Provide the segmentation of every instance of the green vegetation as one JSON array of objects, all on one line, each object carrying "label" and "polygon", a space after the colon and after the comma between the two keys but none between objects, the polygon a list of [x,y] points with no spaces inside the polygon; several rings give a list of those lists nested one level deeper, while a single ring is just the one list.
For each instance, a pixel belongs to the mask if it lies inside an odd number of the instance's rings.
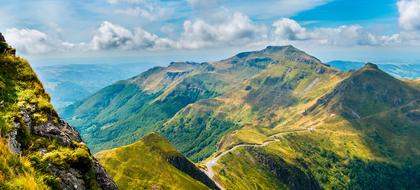
[{"label": "green vegetation", "polygon": [[[37,128],[40,130],[45,127],[47,123],[54,128],[59,124],[59,119],[57,114],[50,102],[50,98],[27,61],[15,55],[15,51],[4,42],[0,42],[0,189],[53,189],[62,188],[63,180],[69,180],[55,174],[51,168],[59,168],[56,170],[66,170],[71,168],[81,172],[83,182],[85,187],[89,189],[100,189],[96,181],[96,175],[92,175],[93,169],[93,159],[89,152],[88,148],[84,145],[75,141],[66,145],[57,138],[52,136],[37,134],[33,131]],[[69,141],[76,140],[72,137],[68,137]],[[66,131],[59,132],[70,136]]]},{"label": "green vegetation", "polygon": [[103,164],[109,173],[115,180],[120,189],[186,189],[210,189],[202,183],[183,171],[172,164],[169,160],[176,157],[183,157],[175,148],[170,145],[168,141],[156,134],[152,134],[145,136],[142,140],[130,145],[117,148],[101,152],[99,152],[96,156],[102,165]]},{"label": "green vegetation", "polygon": [[[415,189],[419,188],[420,144],[420,90],[418,81],[398,80],[381,71],[374,64],[368,64],[358,71],[350,72],[340,72],[323,64],[315,58],[291,46],[269,47],[261,51],[241,53],[226,60],[206,63],[172,63],[169,67],[152,69],[134,78],[104,89],[95,95],[72,107],[67,117],[79,128],[90,146],[100,147],[96,150],[128,144],[136,141],[151,131],[157,131],[165,137],[178,149],[190,159],[203,165],[227,150],[232,150],[220,158],[214,166],[215,175],[214,179],[228,189]],[[132,94],[123,92],[126,86],[137,89]],[[123,90],[110,90],[121,84]],[[97,99],[101,97],[107,97],[111,97],[107,99]]]}]

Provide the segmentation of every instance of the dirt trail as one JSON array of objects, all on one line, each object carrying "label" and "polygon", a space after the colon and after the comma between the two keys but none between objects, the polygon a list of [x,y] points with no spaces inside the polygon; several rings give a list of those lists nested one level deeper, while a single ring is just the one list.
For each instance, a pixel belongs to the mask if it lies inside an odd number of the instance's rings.
[{"label": "dirt trail", "polygon": [[[222,190],[224,189],[223,186],[213,179],[215,173],[214,172],[213,168],[217,163],[220,158],[229,153],[241,147],[264,147],[272,143],[274,143],[280,141],[279,139],[273,139],[271,140],[265,141],[264,143],[260,144],[240,144],[233,147],[219,154],[213,158],[209,160],[206,164],[207,170],[203,170],[209,178],[213,180],[216,185]],[[301,132],[312,131],[315,129],[313,128],[309,128],[305,129],[302,129],[287,131],[276,133],[268,137],[271,138],[288,134]]]}]

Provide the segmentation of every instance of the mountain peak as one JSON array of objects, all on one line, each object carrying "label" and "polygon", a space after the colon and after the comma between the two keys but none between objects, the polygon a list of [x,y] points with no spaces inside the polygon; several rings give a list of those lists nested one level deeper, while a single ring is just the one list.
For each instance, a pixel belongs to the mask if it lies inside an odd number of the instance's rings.
[{"label": "mountain peak", "polygon": [[366,63],[362,69],[380,69],[377,67],[379,66],[375,64],[368,62],[370,63]]},{"label": "mountain peak", "polygon": [[299,52],[303,52],[302,51],[295,47],[291,45],[286,45],[284,46],[268,46],[264,49],[261,51],[274,53],[276,52],[285,51]]}]

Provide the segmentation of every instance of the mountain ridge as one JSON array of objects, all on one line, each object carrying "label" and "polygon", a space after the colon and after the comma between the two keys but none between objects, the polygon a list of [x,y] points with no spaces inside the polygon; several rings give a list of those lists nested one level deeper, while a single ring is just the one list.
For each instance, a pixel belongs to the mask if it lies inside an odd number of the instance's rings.
[{"label": "mountain ridge", "polygon": [[[117,183],[122,188],[139,188],[139,185],[144,188],[155,188],[186,189],[188,187],[196,189],[218,189],[211,179],[209,178],[192,163],[174,148],[169,143],[166,139],[155,133],[147,134],[143,139],[132,144],[100,152],[95,155],[101,163],[107,168],[116,179]],[[141,154],[140,156],[132,154],[132,150]],[[128,182],[128,178],[130,178],[133,183]],[[144,186],[144,182],[149,185]],[[125,158],[121,156],[125,154]],[[114,169],[118,166],[118,170]],[[161,176],[165,176],[163,180]],[[167,180],[174,180],[170,182]],[[142,181],[141,184],[137,182]],[[120,174],[122,172],[125,174]]]},{"label": "mountain ridge", "polygon": [[[111,90],[117,86],[111,86],[95,95],[105,100],[92,97],[73,108],[75,114],[70,114],[68,118],[82,132],[82,136],[99,150],[128,144],[142,138],[147,133],[157,131],[187,157],[205,168],[217,184],[227,189],[246,189],[251,186],[262,189],[295,188],[321,189],[370,188],[402,187],[410,189],[420,186],[416,181],[419,177],[418,143],[419,129],[418,110],[420,105],[417,100],[420,87],[415,81],[397,79],[383,72],[375,64],[368,64],[356,71],[342,72],[291,46],[265,48],[258,51],[241,53],[220,61],[197,63],[172,63],[169,67],[152,69],[148,72],[139,75],[141,80],[128,84],[137,89],[132,91],[122,90]],[[86,106],[90,101],[106,107]],[[122,89],[128,88],[124,81],[120,84]],[[104,117],[111,113],[118,113],[115,117]],[[128,119],[123,115],[131,115]],[[375,183],[369,183],[375,178]],[[213,165],[214,158],[218,158]]]}]

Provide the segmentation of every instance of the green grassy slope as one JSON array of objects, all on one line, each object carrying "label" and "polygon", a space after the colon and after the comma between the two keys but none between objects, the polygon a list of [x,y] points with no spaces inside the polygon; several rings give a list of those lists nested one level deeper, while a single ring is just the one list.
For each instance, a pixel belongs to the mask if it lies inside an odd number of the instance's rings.
[{"label": "green grassy slope", "polygon": [[[187,106],[195,103],[200,104],[200,100],[219,97],[226,95],[234,90],[242,91],[247,87],[243,84],[256,76],[261,75],[258,80],[264,80],[268,83],[274,83],[283,76],[267,77],[272,73],[279,75],[287,73],[292,70],[289,81],[279,88],[268,92],[258,98],[264,99],[286,88],[296,87],[303,78],[307,83],[311,78],[316,78],[315,74],[305,79],[305,73],[299,75],[299,68],[302,67],[320,75],[327,69],[320,61],[291,46],[277,47],[269,47],[261,51],[241,53],[228,59],[216,62],[200,63],[171,63],[167,68],[159,67],[150,70],[134,78],[115,84],[100,91],[86,100],[72,106],[66,110],[64,117],[81,131],[83,137],[94,151],[120,146],[134,142],[151,131],[162,131],[162,126],[166,126],[162,133],[183,152],[195,160],[200,160],[205,158],[215,151],[214,145],[219,141],[224,134],[239,127],[237,121],[228,119],[215,119],[207,124],[199,121],[199,127],[190,128],[190,131],[179,131],[176,136],[171,135],[171,125],[179,125],[173,122],[180,122],[175,118],[186,112]],[[186,134],[191,133],[199,133],[204,126],[214,125],[217,130],[210,130],[204,135],[190,143],[189,147],[183,147],[179,142],[192,139]],[[189,150],[204,139],[209,139],[194,149],[204,148],[202,150]],[[201,116],[209,115],[208,119],[213,118],[218,118],[217,113],[208,113]],[[281,104],[281,98],[276,101]],[[300,63],[295,69],[296,63]],[[261,102],[257,99],[253,102]]]},{"label": "green grassy slope", "polygon": [[[363,68],[353,73],[323,95],[318,97],[315,102],[306,106],[294,106],[279,111],[284,113],[296,111],[300,116],[282,123],[273,129],[274,131],[282,129],[305,128],[309,130],[269,138],[277,138],[279,141],[264,147],[239,149],[223,157],[215,168],[217,173],[216,179],[224,185],[236,189],[248,189],[255,184],[264,185],[260,188],[271,188],[263,181],[274,180],[287,181],[286,186],[291,189],[317,189],[304,183],[298,179],[310,179],[322,189],[419,189],[420,170],[419,149],[420,123],[418,111],[420,106],[418,89],[412,87],[411,82],[405,82],[395,79],[381,71],[374,65],[369,64]],[[239,135],[250,132],[244,128],[225,138],[225,144],[235,144],[252,143],[249,136]],[[294,174],[303,173],[310,177],[301,177],[294,179],[286,178],[287,171],[277,171],[267,166],[273,166],[277,169],[287,167],[295,168]],[[252,173],[269,176],[260,183],[252,180],[256,178]],[[261,165],[266,166],[266,170],[261,170]]]},{"label": "green grassy slope", "polygon": [[214,184],[197,168],[180,153],[165,139],[154,133],[146,136],[141,140],[136,143],[114,149],[103,151],[96,154],[96,156],[99,160],[114,178],[120,189],[189,189],[211,189],[203,183],[206,183],[214,189]]},{"label": "green grassy slope", "polygon": [[[87,148],[82,142],[77,132],[60,119],[50,103],[50,99],[37,77],[26,60],[16,56],[13,49],[4,42],[0,40],[0,156],[0,189],[60,189],[78,186],[82,188],[95,189],[107,188],[113,189],[113,181],[107,178],[106,173],[99,173],[98,170],[103,169],[96,162]],[[99,180],[109,180],[109,185]]]},{"label": "green grassy slope", "polygon": [[[418,81],[398,80],[381,71],[372,63],[355,72],[340,72],[323,64],[315,58],[291,46],[269,47],[260,51],[241,53],[225,60],[205,63],[174,63],[166,68],[156,68],[125,82],[136,86],[140,91],[156,95],[140,105],[144,105],[120,118],[108,115],[109,122],[96,122],[99,117],[107,114],[92,114],[92,121],[81,119],[85,126],[80,125],[81,130],[86,127],[94,130],[83,131],[88,142],[100,149],[126,144],[140,138],[150,131],[158,131],[164,136],[178,149],[192,160],[204,165],[226,151],[230,151],[220,158],[214,166],[215,180],[229,189],[359,189],[386,188],[416,189],[419,185],[419,131],[420,121],[419,88]],[[90,114],[82,111],[91,107],[75,106],[73,114],[68,116],[75,121]],[[100,105],[105,105],[113,99],[100,100],[93,98],[80,103],[96,102]],[[115,105],[119,108],[124,107],[125,102],[117,101]],[[117,93],[112,97],[118,97],[124,95]],[[244,146],[232,150],[239,145]],[[105,106],[101,111],[109,108]]]}]

